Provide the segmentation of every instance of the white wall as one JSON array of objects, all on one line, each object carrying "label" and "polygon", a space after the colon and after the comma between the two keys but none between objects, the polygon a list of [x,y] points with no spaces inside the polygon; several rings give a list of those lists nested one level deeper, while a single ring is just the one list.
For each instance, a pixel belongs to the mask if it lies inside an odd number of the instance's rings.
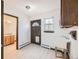
[{"label": "white wall", "polygon": [[11,23],[10,22],[9,33],[11,33],[11,34],[16,36],[16,31],[17,27],[16,29],[17,24],[16,26],[17,23],[15,22]]},{"label": "white wall", "polygon": [[18,18],[18,24],[19,22],[18,27],[18,44],[19,42],[18,47],[21,48],[24,43],[26,46],[27,42],[30,42],[30,23],[29,16],[27,16],[27,15],[23,13],[18,10],[15,9],[11,9],[11,7],[5,6],[4,7],[4,13],[5,13],[17,16]]},{"label": "white wall", "polygon": [[4,35],[10,34],[15,35],[16,35],[16,23],[17,19],[16,18],[5,15],[4,16]]},{"label": "white wall", "polygon": [[4,35],[9,34],[9,23],[5,22],[4,23]]},{"label": "white wall", "polygon": [[20,16],[19,17],[19,46],[23,45],[21,44],[26,44],[28,41],[30,44],[30,22],[28,17],[22,15]]},{"label": "white wall", "polygon": [[[71,50],[70,55],[71,53],[71,59],[78,59],[78,35],[77,36],[77,40],[74,40],[71,36],[70,34],[71,46]],[[78,27],[74,26],[75,27],[69,28],[69,31],[76,30],[77,31],[77,35],[78,33]]]},{"label": "white wall", "polygon": [[[43,14],[34,15],[34,16],[32,16],[31,20],[37,20],[37,19],[41,19],[41,46],[42,44],[49,45],[50,47],[55,48],[55,46],[59,47],[59,48],[66,48],[66,44],[68,41],[70,42],[71,41],[71,51],[72,53],[71,53],[71,59],[77,59],[78,56],[77,56],[77,52],[79,52],[77,51],[78,46],[77,46],[77,40],[76,41],[74,40],[70,37],[69,32],[75,29],[74,28],[64,29],[64,28],[61,28],[60,21],[62,19],[60,18],[60,8],[53,10],[52,11],[44,13]],[[44,32],[44,18],[48,18],[53,16],[54,17],[54,31],[55,31],[55,33],[46,33]],[[63,36],[65,36],[68,37],[70,40],[66,39]],[[75,30],[77,30],[77,28]],[[76,49],[75,48],[76,48]],[[76,51],[75,51],[76,50]]]}]

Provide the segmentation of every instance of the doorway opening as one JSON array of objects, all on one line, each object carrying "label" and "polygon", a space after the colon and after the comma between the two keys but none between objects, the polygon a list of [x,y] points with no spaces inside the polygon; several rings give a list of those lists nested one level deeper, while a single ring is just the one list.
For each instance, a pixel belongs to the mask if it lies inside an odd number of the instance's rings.
[{"label": "doorway opening", "polygon": [[4,13],[3,16],[3,43],[4,55],[4,59],[9,59],[10,56],[7,55],[11,55],[11,53],[8,53],[12,51],[13,52],[12,55],[14,52],[15,54],[17,49],[18,51],[18,17],[8,14]]}]

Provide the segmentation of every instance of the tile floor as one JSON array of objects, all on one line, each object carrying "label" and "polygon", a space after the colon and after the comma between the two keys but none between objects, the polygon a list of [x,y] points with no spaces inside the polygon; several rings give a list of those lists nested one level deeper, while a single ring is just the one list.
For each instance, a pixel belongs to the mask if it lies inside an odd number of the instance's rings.
[{"label": "tile floor", "polygon": [[14,44],[4,47],[4,59],[63,59],[61,58],[56,58],[55,55],[55,51],[51,50],[49,50],[38,45],[32,44],[29,45],[19,50],[16,50],[16,46],[17,45]]}]

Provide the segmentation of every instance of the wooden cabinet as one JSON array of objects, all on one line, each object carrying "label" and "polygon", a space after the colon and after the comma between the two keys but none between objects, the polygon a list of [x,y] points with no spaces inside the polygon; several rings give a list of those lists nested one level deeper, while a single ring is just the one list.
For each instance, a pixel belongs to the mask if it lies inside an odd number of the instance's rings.
[{"label": "wooden cabinet", "polygon": [[14,41],[14,36],[8,35],[9,36],[4,36],[4,46],[6,46],[14,43],[15,39]]},{"label": "wooden cabinet", "polygon": [[9,45],[10,41],[10,36],[5,36],[4,39],[4,45]]},{"label": "wooden cabinet", "polygon": [[67,27],[76,26],[78,25],[78,0],[61,0],[61,24],[63,27]]}]

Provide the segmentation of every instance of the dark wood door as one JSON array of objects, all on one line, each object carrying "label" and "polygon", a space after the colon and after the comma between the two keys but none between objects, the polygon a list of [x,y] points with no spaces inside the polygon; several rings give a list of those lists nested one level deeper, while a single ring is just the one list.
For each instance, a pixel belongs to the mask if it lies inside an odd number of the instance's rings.
[{"label": "dark wood door", "polygon": [[76,26],[78,25],[78,0],[61,0],[61,24],[63,27],[67,27]]},{"label": "dark wood door", "polygon": [[40,46],[41,42],[41,20],[33,20],[35,21],[31,21],[31,43],[39,44]]}]

